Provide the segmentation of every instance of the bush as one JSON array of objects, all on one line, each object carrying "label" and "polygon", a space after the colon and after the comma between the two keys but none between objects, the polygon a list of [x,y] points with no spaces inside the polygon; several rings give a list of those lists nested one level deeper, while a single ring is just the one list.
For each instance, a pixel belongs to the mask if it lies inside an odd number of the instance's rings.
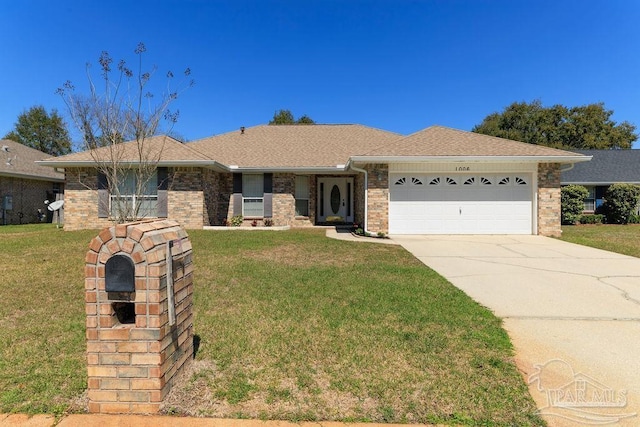
[{"label": "bush", "polygon": [[588,191],[584,186],[578,185],[569,185],[561,188],[561,212],[562,224],[567,224],[574,225],[581,215],[584,209],[584,201],[588,195]]},{"label": "bush", "polygon": [[640,215],[634,214],[632,214],[629,219],[628,223],[631,224],[640,224]]},{"label": "bush", "polygon": [[627,224],[637,209],[640,196],[640,186],[632,184],[617,183],[609,186],[605,194],[605,200],[603,208],[607,218],[607,222],[613,224]]},{"label": "bush", "polygon": [[579,222],[582,224],[602,224],[604,221],[604,215],[598,214],[587,214],[579,217]]},{"label": "bush", "polygon": [[237,227],[241,226],[243,223],[243,221],[244,219],[242,215],[235,215],[237,216],[233,216],[230,221],[229,221],[232,226]]}]

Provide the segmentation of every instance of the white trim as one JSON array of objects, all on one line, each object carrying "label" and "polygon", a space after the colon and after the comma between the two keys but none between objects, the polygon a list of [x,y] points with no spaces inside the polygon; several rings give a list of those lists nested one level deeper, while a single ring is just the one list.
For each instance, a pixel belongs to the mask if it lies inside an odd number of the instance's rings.
[{"label": "white trim", "polygon": [[573,163],[590,161],[592,156],[577,155],[575,156],[351,156],[350,161],[361,163],[402,163],[423,162],[427,163],[458,162],[502,163],[506,162],[547,163]]}]

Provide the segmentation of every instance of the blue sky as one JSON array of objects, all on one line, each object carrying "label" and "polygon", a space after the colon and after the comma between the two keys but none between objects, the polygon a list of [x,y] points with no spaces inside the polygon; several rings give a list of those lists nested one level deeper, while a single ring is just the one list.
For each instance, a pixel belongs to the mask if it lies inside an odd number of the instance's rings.
[{"label": "blue sky", "polygon": [[491,112],[500,111],[513,102],[540,99],[544,105],[563,104],[571,107],[600,101],[615,112],[614,119],[640,125],[640,2],[632,0],[528,1],[513,0],[369,1],[360,0],[286,1],[160,1],[1,1],[0,6],[0,137],[10,131],[20,113],[38,103],[67,115],[63,101],[53,93],[65,80],[71,80],[80,91],[86,90],[85,62],[96,63],[101,51],[106,50],[116,59],[134,60],[133,50],[140,40],[147,45],[146,64],[158,66],[157,83],[164,83],[164,71],[190,68],[197,85],[183,93],[175,105],[182,115],[174,130],[189,141],[268,122],[278,108],[290,109],[297,117],[305,113],[319,123],[357,123],[405,134],[436,124],[469,130]]}]

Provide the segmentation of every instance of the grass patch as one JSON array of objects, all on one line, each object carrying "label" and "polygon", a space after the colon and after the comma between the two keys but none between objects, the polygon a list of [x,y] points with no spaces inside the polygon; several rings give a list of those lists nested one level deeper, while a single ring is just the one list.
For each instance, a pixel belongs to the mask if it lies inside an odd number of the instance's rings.
[{"label": "grass patch", "polygon": [[[191,231],[195,268],[195,332],[201,339],[196,360],[165,402],[166,413],[263,419],[410,422],[479,425],[544,425],[512,360],[512,348],[499,320],[399,247],[327,240],[321,230],[293,230],[275,233]],[[83,261],[89,241],[97,232],[63,232],[50,225],[0,227],[0,270],[3,274],[0,296],[6,303],[0,306],[0,412],[67,412],[86,387],[83,285]]]},{"label": "grass patch", "polygon": [[640,225],[635,224],[621,225],[605,224],[607,225],[593,225],[563,226],[561,240],[601,249],[609,251],[636,257],[640,257]]},{"label": "grass patch", "polygon": [[1,274],[0,303],[0,412],[52,413],[59,414],[69,409],[71,400],[83,392],[86,387],[85,337],[84,290],[84,259],[90,239],[96,235],[94,231],[66,233],[51,224],[7,226],[0,227],[0,270]]}]

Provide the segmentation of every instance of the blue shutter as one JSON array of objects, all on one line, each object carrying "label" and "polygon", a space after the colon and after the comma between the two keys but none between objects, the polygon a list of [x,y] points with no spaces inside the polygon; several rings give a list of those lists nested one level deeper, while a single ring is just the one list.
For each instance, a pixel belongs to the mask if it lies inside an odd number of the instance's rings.
[{"label": "blue shutter", "polygon": [[233,173],[233,191],[232,200],[233,212],[233,216],[242,215],[242,173]]},{"label": "blue shutter", "polygon": [[263,177],[263,189],[264,193],[263,198],[264,202],[263,206],[264,212],[264,218],[271,218],[273,215],[272,203],[273,189],[273,173],[265,173]]},{"label": "blue shutter", "polygon": [[157,167],[157,184],[158,188],[157,195],[157,217],[162,218],[168,218],[168,183],[169,179],[168,174],[168,167]]},{"label": "blue shutter", "polygon": [[98,205],[98,218],[109,218],[109,194],[108,183],[106,175],[98,170],[97,181]]}]

